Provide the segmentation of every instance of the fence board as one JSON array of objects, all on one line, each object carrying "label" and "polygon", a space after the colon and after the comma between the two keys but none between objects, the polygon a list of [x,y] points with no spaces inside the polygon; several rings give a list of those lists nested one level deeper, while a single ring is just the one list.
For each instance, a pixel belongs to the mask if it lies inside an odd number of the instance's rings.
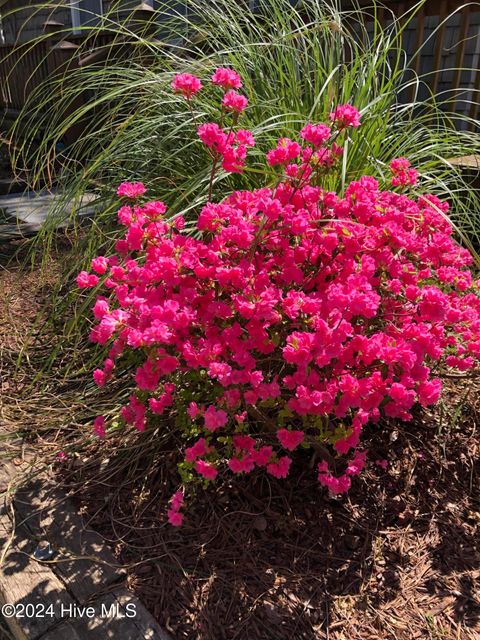
[{"label": "fence board", "polygon": [[433,70],[434,72],[432,86],[432,90],[434,94],[437,92],[438,85],[442,69],[442,58],[444,49],[444,45],[446,25],[445,20],[448,14],[448,9],[447,0],[441,0],[440,4],[439,21],[439,27],[435,37],[435,48]]},{"label": "fence board", "polygon": [[[470,21],[470,6],[466,6],[462,13],[458,44],[456,52],[454,77],[452,87],[454,90],[458,90],[461,86],[461,69],[465,60],[466,42],[467,39]],[[453,99],[450,108],[455,111],[456,103]]]}]

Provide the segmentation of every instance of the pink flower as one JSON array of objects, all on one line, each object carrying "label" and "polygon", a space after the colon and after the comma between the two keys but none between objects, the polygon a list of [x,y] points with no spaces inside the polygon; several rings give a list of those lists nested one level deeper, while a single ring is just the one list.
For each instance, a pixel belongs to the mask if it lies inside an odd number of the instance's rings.
[{"label": "pink flower", "polygon": [[102,275],[107,271],[109,264],[108,266],[108,261],[105,257],[101,256],[98,256],[92,260],[92,270],[96,272],[97,274]]},{"label": "pink flower", "polygon": [[236,72],[229,68],[223,68],[219,67],[221,68],[217,68],[212,76],[212,82],[226,90],[229,89],[238,89],[242,87],[242,83],[240,77]]},{"label": "pink flower", "polygon": [[100,323],[93,329],[90,335],[90,339],[94,342],[101,344],[105,344],[112,336],[115,332],[119,325],[119,321],[115,318],[113,314],[104,314],[101,319]]},{"label": "pink flower", "polygon": [[228,461],[228,465],[232,472],[237,473],[248,473],[252,471],[255,465],[254,460],[252,456],[247,455],[243,458],[233,457]]},{"label": "pink flower", "polygon": [[185,228],[185,219],[182,215],[178,215],[172,220],[172,224],[177,230],[181,230]]},{"label": "pink flower", "polygon": [[166,205],[160,201],[152,201],[146,203],[143,207],[143,212],[148,218],[152,219],[156,219],[161,218],[167,209]]},{"label": "pink flower", "polygon": [[421,291],[421,299],[418,306],[419,312],[426,320],[434,322],[442,321],[444,319],[450,305],[448,298],[438,287],[432,286],[426,286]]},{"label": "pink flower", "polygon": [[278,140],[277,147],[267,153],[267,161],[270,166],[281,164],[285,165],[289,163],[299,155],[301,151],[301,147],[298,143],[293,141],[288,138],[282,138]]},{"label": "pink flower", "polygon": [[105,438],[106,433],[105,424],[105,417],[103,416],[99,416],[95,418],[93,425],[95,434],[101,439]]},{"label": "pink flower", "polygon": [[244,450],[250,453],[253,451],[256,442],[255,439],[248,435],[233,435],[233,444],[235,448]]},{"label": "pink flower", "polygon": [[181,490],[177,490],[173,495],[170,500],[171,508],[177,511],[183,506],[184,500],[184,492]]},{"label": "pink flower", "polygon": [[323,461],[318,464],[318,481],[324,486],[328,488],[330,494],[334,495],[344,493],[348,491],[351,485],[351,480],[349,475],[345,474],[339,477],[336,477],[331,474],[328,469],[328,463]]},{"label": "pink flower", "polygon": [[236,141],[239,145],[243,145],[252,147],[255,146],[255,139],[251,131],[243,129],[241,129],[236,132]]},{"label": "pink flower", "polygon": [[131,424],[139,431],[144,431],[146,424],[146,407],[133,393],[129,398],[129,403],[121,409],[121,415],[127,424]]},{"label": "pink flower", "polygon": [[[142,225],[137,223],[133,223],[128,229],[126,236],[125,235],[129,251],[140,251],[143,247],[143,242],[145,237],[145,233],[144,229]],[[111,273],[114,278],[116,273],[116,271],[122,269],[119,267],[111,267]]]},{"label": "pink flower", "polygon": [[98,284],[99,280],[98,276],[89,273],[85,271],[81,271],[78,275],[76,279],[77,284],[78,288],[94,288]]},{"label": "pink flower", "polygon": [[134,379],[137,386],[140,390],[154,391],[157,389],[161,373],[157,362],[151,360],[147,360],[141,367],[137,368]]},{"label": "pink flower", "polygon": [[319,147],[325,143],[329,139],[331,135],[331,129],[324,124],[320,124],[314,125],[309,123],[301,130],[300,134],[303,139],[311,144],[315,147]]},{"label": "pink flower", "polygon": [[292,452],[304,439],[304,431],[291,431],[287,429],[279,429],[277,432],[277,437],[284,448]]},{"label": "pink flower", "polygon": [[384,459],[379,459],[375,461],[375,464],[384,470],[385,470],[388,468],[389,464],[388,460]]},{"label": "pink flower", "polygon": [[391,182],[392,186],[401,186],[414,185],[417,183],[418,173],[415,169],[410,168],[411,165],[408,159],[404,157],[400,157],[391,161],[389,166],[393,176]]},{"label": "pink flower", "polygon": [[392,173],[396,174],[409,169],[411,165],[410,161],[404,157],[399,157],[391,161],[390,166]]},{"label": "pink flower", "polygon": [[188,99],[192,98],[203,87],[199,78],[191,74],[187,73],[184,73],[175,75],[175,76],[171,84],[173,90],[177,93],[182,93],[185,98]]},{"label": "pink flower", "polygon": [[120,184],[117,190],[117,195],[120,197],[124,197],[130,199],[136,199],[143,195],[147,191],[143,183],[139,182],[131,183],[133,182],[124,182]]},{"label": "pink flower", "polygon": [[267,465],[267,472],[279,479],[287,477],[290,467],[292,461],[290,457],[286,456],[281,456],[283,457],[278,458],[277,462],[274,462]]},{"label": "pink flower", "polygon": [[238,173],[242,172],[245,163],[246,153],[246,147],[240,146],[235,148],[228,145],[224,150],[222,162],[222,166],[226,171],[234,173]]},{"label": "pink flower", "polygon": [[124,205],[118,210],[117,215],[118,220],[119,224],[121,224],[125,226],[129,226],[132,222],[134,218],[132,209],[129,205]]},{"label": "pink flower", "polygon": [[[226,171],[233,172],[242,172],[247,154],[247,146],[254,146],[255,141],[250,131],[244,130],[239,130],[236,135],[230,132],[227,134],[215,123],[205,123],[198,128],[197,133],[201,140],[209,149],[222,156],[222,166]],[[201,218],[205,217],[203,211]]]},{"label": "pink flower", "polygon": [[174,401],[172,394],[167,391],[159,396],[159,399],[150,397],[148,403],[152,412],[158,415],[162,415],[166,409],[172,405]]},{"label": "pink flower", "polygon": [[202,460],[197,460],[195,463],[195,470],[207,480],[214,480],[218,474],[217,469],[213,465]]},{"label": "pink flower", "polygon": [[191,402],[187,410],[187,413],[192,420],[194,420],[199,413],[200,411],[196,402]]},{"label": "pink flower", "polygon": [[414,394],[413,390],[409,389],[402,384],[394,382],[390,388],[389,393],[393,401],[403,408],[410,409],[414,402]]},{"label": "pink flower", "polygon": [[440,397],[442,389],[442,383],[440,379],[436,378],[431,380],[423,382],[417,387],[418,399],[421,405],[425,407],[431,405],[436,404]]},{"label": "pink flower", "polygon": [[99,297],[96,301],[94,305],[92,310],[95,318],[100,319],[109,313],[109,305],[107,300]]},{"label": "pink flower", "polygon": [[365,451],[357,451],[353,459],[349,463],[347,467],[346,473],[351,476],[358,475],[363,469],[365,465],[367,452]]},{"label": "pink flower", "polygon": [[313,333],[301,332],[295,331],[287,337],[287,345],[282,349],[284,358],[288,363],[303,364],[308,364],[312,358],[312,348],[315,337]]},{"label": "pink flower", "polygon": [[167,515],[169,523],[173,526],[177,527],[182,525],[184,517],[180,510],[183,505],[184,501],[184,494],[183,490],[177,490],[173,495],[170,500],[170,507],[167,511]]},{"label": "pink flower", "polygon": [[273,454],[273,446],[262,446],[259,450],[253,451],[251,455],[255,462],[259,466],[267,466],[271,459]]},{"label": "pink flower", "polygon": [[211,448],[207,446],[205,438],[200,438],[195,444],[185,450],[185,458],[187,462],[194,462],[197,458],[205,456],[209,452],[211,451]]},{"label": "pink flower", "polygon": [[100,369],[95,369],[93,373],[93,377],[94,381],[97,386],[101,387],[105,386],[108,380],[107,381],[107,376],[105,372]]},{"label": "pink flower", "polygon": [[206,429],[212,432],[214,432],[225,425],[227,422],[227,414],[221,409],[218,410],[212,405],[207,408],[204,414],[205,426]]},{"label": "pink flower", "polygon": [[334,112],[330,113],[330,120],[336,124],[340,129],[342,129],[350,127],[357,128],[360,126],[360,113],[356,108],[349,104],[337,106]]},{"label": "pink flower", "polygon": [[246,97],[242,95],[237,93],[235,90],[231,89],[223,96],[222,104],[227,110],[232,111],[239,113],[243,112],[248,105],[248,101]]},{"label": "pink flower", "polygon": [[197,130],[197,134],[204,145],[218,153],[223,153],[227,145],[227,136],[221,128],[215,123],[204,123]]},{"label": "pink flower", "polygon": [[182,525],[184,517],[184,515],[180,512],[173,509],[168,509],[167,514],[169,523],[173,526],[178,527]]},{"label": "pink flower", "polygon": [[342,156],[344,152],[344,148],[340,146],[335,143],[333,143],[332,146],[332,154],[338,158]]}]

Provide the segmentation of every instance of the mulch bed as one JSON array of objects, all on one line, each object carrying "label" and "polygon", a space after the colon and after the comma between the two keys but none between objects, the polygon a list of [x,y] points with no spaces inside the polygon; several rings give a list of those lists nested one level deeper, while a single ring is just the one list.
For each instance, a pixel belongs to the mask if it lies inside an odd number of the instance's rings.
[{"label": "mulch bed", "polygon": [[297,462],[288,481],[279,482],[260,474],[236,479],[229,478],[199,495],[188,511],[186,525],[179,531],[165,525],[164,507],[173,489],[167,476],[174,468],[175,453],[165,453],[128,469],[128,483],[124,471],[117,473],[114,455],[91,484],[83,476],[81,489],[74,482],[80,507],[95,528],[110,541],[121,561],[132,566],[129,572],[130,585],[173,638],[210,640],[259,639],[386,639],[439,638],[478,639],[480,635],[479,569],[478,438],[476,434],[478,414],[474,405],[465,403],[456,425],[440,433],[435,420],[400,427],[386,424],[370,429],[372,461],[387,456],[391,462],[386,472],[373,463],[344,499],[329,499],[308,468],[308,458]]},{"label": "mulch bed", "polygon": [[[289,478],[282,482],[261,474],[232,478],[230,473],[206,491],[200,489],[188,508],[185,525],[179,531],[165,524],[165,504],[175,488],[178,447],[171,440],[138,450],[94,444],[70,465],[59,468],[59,477],[72,491],[86,522],[108,540],[120,562],[129,565],[127,581],[164,628],[177,640],[402,640],[427,639],[478,640],[480,636],[480,606],[479,597],[480,560],[478,528],[480,524],[478,438],[480,403],[480,381],[450,381],[444,404],[433,413],[420,413],[411,425],[384,423],[368,428],[369,466],[346,497],[331,500],[315,479],[309,456],[297,460]],[[12,294],[15,306],[3,309],[1,321],[12,323],[0,331],[0,343],[10,335],[24,336],[26,311],[19,295]],[[21,340],[8,343],[8,363]],[[35,300],[37,283],[33,277],[30,281],[30,298]],[[388,469],[381,469],[374,461],[388,458]],[[11,287],[11,276],[2,271],[0,279]],[[15,330],[16,320],[23,328]]]}]

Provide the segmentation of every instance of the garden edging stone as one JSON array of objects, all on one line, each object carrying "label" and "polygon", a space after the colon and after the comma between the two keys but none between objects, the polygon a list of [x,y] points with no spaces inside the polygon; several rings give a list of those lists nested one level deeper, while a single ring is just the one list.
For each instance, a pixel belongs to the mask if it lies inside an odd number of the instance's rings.
[{"label": "garden edging stone", "polygon": [[[45,473],[22,485],[8,501],[12,481],[22,471],[10,462],[5,462],[0,473],[0,489],[3,499],[0,511],[0,605],[13,604],[20,615],[4,619],[16,640],[97,640],[108,638],[124,638],[128,640],[171,640],[132,592],[125,588],[125,573],[100,535],[86,527],[81,516],[70,501]],[[39,548],[39,543],[52,548],[53,554],[51,561],[37,561],[33,556]]]}]

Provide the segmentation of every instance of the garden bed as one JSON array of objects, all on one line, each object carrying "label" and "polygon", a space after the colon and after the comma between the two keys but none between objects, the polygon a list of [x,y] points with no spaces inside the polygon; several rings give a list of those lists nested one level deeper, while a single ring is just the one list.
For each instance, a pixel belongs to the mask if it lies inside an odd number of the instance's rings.
[{"label": "garden bed", "polygon": [[[59,250],[54,259],[30,272],[20,268],[15,256],[24,259],[22,244],[17,242],[0,244],[1,265],[0,278],[0,366],[2,373],[0,389],[0,457],[2,464],[0,471],[0,605],[15,605],[20,613],[5,620],[0,613],[0,640],[60,640],[68,636],[80,639],[127,636],[167,640],[167,636],[135,596],[123,586],[125,573],[99,535],[87,526],[82,516],[67,498],[66,489],[38,458],[37,453],[42,450],[42,438],[36,439],[33,432],[39,426],[35,414],[24,422],[30,422],[30,428],[25,429],[21,416],[27,418],[23,409],[38,362],[16,368],[17,357],[25,347],[35,348],[35,332],[45,319],[44,306],[60,272],[60,263],[66,252],[65,239],[60,238]],[[78,613],[89,607],[96,612],[95,618]],[[14,424],[8,418],[11,410],[21,417]],[[39,611],[41,615],[29,614],[31,610]],[[22,430],[15,434],[16,425]]]},{"label": "garden bed", "polygon": [[[451,379],[443,406],[430,413],[419,413],[411,425],[384,422],[370,430],[365,444],[376,431],[366,473],[355,481],[347,498],[329,499],[309,470],[307,453],[303,473],[293,473],[284,482],[263,476],[229,477],[205,492],[200,491],[181,532],[166,525],[165,505],[172,492],[178,444],[169,438],[157,447],[134,450],[135,436],[128,441],[130,465],[119,467],[122,448],[115,451],[115,441],[94,445],[79,458],[58,467],[57,476],[71,492],[84,520],[107,540],[120,563],[129,565],[128,584],[173,638],[210,640],[243,638],[280,640],[290,638],[399,640],[415,638],[476,640],[480,632],[480,609],[476,587],[479,578],[478,531],[480,508],[478,501],[478,427],[480,387],[476,379]],[[0,274],[3,298],[2,337],[3,418],[33,430],[38,422],[44,428],[46,401],[30,391],[24,406],[30,415],[21,414],[15,399],[30,380],[35,363],[14,383],[8,375],[38,311],[30,302],[47,294],[57,269],[51,264],[51,280],[42,280],[35,272],[19,279],[11,269]],[[52,380],[48,412],[73,414],[75,407],[58,395]],[[69,432],[46,436],[41,429],[37,447],[58,447]],[[374,462],[388,458],[389,464],[386,470]]]},{"label": "garden bed", "polygon": [[[68,473],[64,475],[76,485],[79,508],[91,515],[92,523],[111,543],[124,563],[131,563],[130,584],[166,628],[178,639],[256,638],[260,639],[315,638],[398,638],[478,638],[480,608],[476,586],[480,577],[478,551],[478,402],[480,385],[470,387],[470,399],[464,398],[465,384],[452,385],[442,428],[439,414],[419,417],[410,425],[381,424],[382,436],[376,434],[369,472],[355,484],[347,499],[329,500],[308,471],[284,483],[260,476],[226,481],[211,492],[201,493],[180,533],[164,525],[163,508],[172,491],[164,477],[174,471],[175,453],[163,452],[143,465],[134,459],[127,475],[115,471],[115,456],[90,483],[82,473],[82,487]],[[386,471],[372,463],[388,454],[390,464]]]},{"label": "garden bed", "polygon": [[[480,138],[454,129],[443,91],[420,108],[416,96],[426,76],[416,74],[421,46],[409,62],[402,49],[407,18],[364,29],[366,13],[343,12],[325,2],[294,4],[279,0],[268,13],[252,11],[246,21],[244,7],[196,6],[166,28],[165,41],[186,31],[178,49],[160,48],[144,75],[135,60],[80,69],[42,99],[44,141],[36,148],[21,144],[18,155],[32,176],[55,176],[66,203],[79,202],[91,185],[119,196],[116,218],[111,201],[98,208],[90,229],[61,227],[68,244],[58,241],[60,228],[43,217],[33,221],[29,205],[23,231],[36,232],[24,265],[43,252],[42,265],[27,273],[6,262],[0,323],[3,439],[10,458],[18,440],[34,450],[41,470],[51,473],[61,495],[68,495],[83,526],[108,541],[114,566],[126,570],[126,583],[171,637],[188,640],[355,640],[476,639],[480,636],[479,569],[478,441],[480,342],[478,259],[478,194],[470,161],[477,156]],[[85,123],[84,135],[63,152],[57,142],[76,123]],[[398,95],[413,90],[412,101],[398,108]],[[87,79],[94,101],[83,101]],[[27,107],[18,133],[30,120]],[[443,20],[424,44],[444,28]]]}]

